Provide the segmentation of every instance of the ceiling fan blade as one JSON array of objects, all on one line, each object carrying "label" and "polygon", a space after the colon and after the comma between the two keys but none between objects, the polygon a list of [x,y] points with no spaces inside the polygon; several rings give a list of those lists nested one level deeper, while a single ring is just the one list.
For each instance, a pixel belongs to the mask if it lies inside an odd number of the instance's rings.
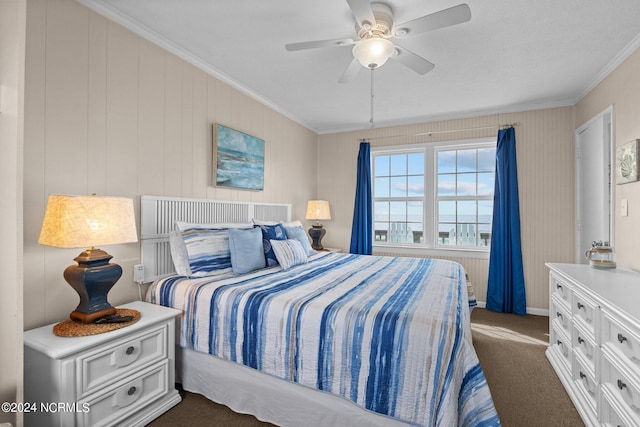
[{"label": "ceiling fan blade", "polygon": [[427,73],[432,70],[436,65],[401,46],[395,45],[396,54],[391,56],[390,58],[401,63],[414,71],[419,74],[423,75]]},{"label": "ceiling fan blade", "polygon": [[367,25],[371,26],[369,28],[376,26],[376,20],[369,0],[346,0],[358,24],[361,28]]},{"label": "ceiling fan blade", "polygon": [[354,42],[354,40],[349,38],[344,38],[345,39],[322,40],[305,42],[291,43],[285,45],[285,49],[288,51],[293,51],[309,49],[328,47],[340,47],[352,45]]},{"label": "ceiling fan blade", "polygon": [[356,58],[354,58],[340,78],[338,83],[346,83],[351,82],[355,78],[359,71],[362,67]]},{"label": "ceiling fan blade", "polygon": [[471,19],[471,12],[468,4],[462,4],[431,14],[394,26],[393,31],[394,36],[400,38],[410,35],[417,34],[442,28],[462,23],[467,22]]}]

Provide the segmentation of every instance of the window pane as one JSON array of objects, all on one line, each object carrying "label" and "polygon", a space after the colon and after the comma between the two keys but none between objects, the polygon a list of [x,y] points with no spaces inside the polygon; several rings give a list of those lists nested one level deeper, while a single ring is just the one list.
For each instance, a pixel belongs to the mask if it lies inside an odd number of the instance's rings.
[{"label": "window pane", "polygon": [[407,180],[408,180],[408,197],[424,197],[424,176],[409,176]]},{"label": "window pane", "polygon": [[467,223],[476,223],[476,203],[478,203],[474,200],[472,201],[457,201],[457,222],[460,223],[466,222]]},{"label": "window pane", "polygon": [[457,228],[456,244],[459,246],[476,246],[476,225],[471,223],[458,223],[456,228]]},{"label": "window pane", "polygon": [[451,151],[439,151],[437,154],[437,165],[438,173],[455,173],[456,169],[456,151],[455,150]]},{"label": "window pane", "polygon": [[389,189],[390,183],[389,178],[375,178],[374,185],[374,197],[378,198],[381,197],[389,197]]},{"label": "window pane", "polygon": [[466,173],[462,174],[457,174],[457,190],[456,195],[461,196],[472,196],[476,195],[476,173]]},{"label": "window pane", "polygon": [[389,156],[374,156],[374,168],[376,177],[381,176],[389,176]]},{"label": "window pane", "polygon": [[494,171],[495,169],[496,157],[495,152],[495,148],[487,148],[483,149],[478,149],[478,171]]},{"label": "window pane", "polygon": [[478,227],[479,233],[479,237],[478,246],[490,247],[491,241],[491,225],[489,224],[479,224]]},{"label": "window pane", "polygon": [[493,195],[494,192],[495,174],[494,172],[488,172],[486,173],[478,173],[478,195]]},{"label": "window pane", "polygon": [[407,215],[406,206],[406,202],[390,202],[390,222],[406,222]]},{"label": "window pane", "polygon": [[401,176],[399,177],[391,177],[390,180],[391,188],[390,193],[391,197],[407,197],[407,176]]},{"label": "window pane", "polygon": [[457,173],[466,172],[475,172],[477,167],[476,164],[476,151],[478,151],[474,149],[472,150],[458,150],[457,161]]},{"label": "window pane", "polygon": [[412,153],[408,155],[408,175],[424,175],[424,153]]},{"label": "window pane", "polygon": [[484,200],[480,200],[478,203],[478,222],[481,223],[492,224],[493,208],[493,201]]},{"label": "window pane", "polygon": [[455,237],[455,224],[448,224],[438,223],[438,244],[443,245],[455,245],[456,240]]},{"label": "window pane", "polygon": [[379,242],[384,242],[388,241],[388,229],[389,223],[387,222],[376,222],[374,228],[375,228],[374,235],[374,241]]},{"label": "window pane", "polygon": [[394,155],[390,156],[391,158],[391,175],[393,176],[402,175],[406,175],[407,171],[407,157],[404,153],[399,155]]},{"label": "window pane", "polygon": [[[407,221],[412,222],[423,224],[423,214],[424,213],[423,206],[423,201],[411,201],[407,203]],[[422,227],[419,228],[422,230]]]},{"label": "window pane", "polygon": [[438,222],[449,222],[454,223],[456,219],[456,201],[438,201]]},{"label": "window pane", "polygon": [[374,221],[379,222],[387,222],[390,220],[389,213],[389,202],[374,202]]},{"label": "window pane", "polygon": [[456,187],[456,174],[443,174],[438,176],[438,196],[451,196],[455,195]]}]

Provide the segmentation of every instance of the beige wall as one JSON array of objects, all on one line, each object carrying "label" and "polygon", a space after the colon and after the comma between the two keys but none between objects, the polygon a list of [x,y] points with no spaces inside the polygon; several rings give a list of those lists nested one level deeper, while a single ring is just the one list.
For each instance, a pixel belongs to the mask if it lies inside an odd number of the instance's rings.
[{"label": "beige wall", "polygon": [[[22,345],[23,315],[22,236],[22,189],[23,115],[25,16],[26,0],[0,0],[0,7],[0,201],[0,267],[2,278],[0,289],[0,402],[20,402],[22,398],[23,349]],[[22,423],[22,415],[0,411],[0,422]]]},{"label": "beige wall", "polygon": [[[64,319],[77,305],[78,297],[62,276],[63,270],[81,250],[51,248],[38,245],[37,240],[48,195],[56,193],[114,195],[134,198],[138,210],[139,196],[145,194],[200,198],[293,203],[293,218],[303,220],[307,198],[315,196],[316,186],[315,162],[317,135],[153,44],[71,0],[28,1],[26,91],[24,221],[25,298],[24,329]],[[215,121],[265,139],[265,190],[261,192],[221,189],[212,186],[212,126]],[[138,298],[138,290],[132,279],[132,266],[139,262],[140,252],[138,243],[105,248],[124,269],[123,276],[109,294],[110,303],[117,305]]]},{"label": "beige wall", "polygon": [[[640,72],[640,50],[637,50],[618,67],[605,79],[576,105],[576,128],[587,122],[593,117],[613,104],[614,138],[616,147],[624,144],[635,139],[640,139],[640,80],[638,76]],[[614,248],[618,265],[640,271],[640,182],[626,184],[614,186]],[[622,217],[620,207],[622,199],[628,199],[628,217]]]},{"label": "beige wall", "polygon": [[[414,125],[326,135],[321,135],[319,140],[318,185],[318,197],[328,199],[331,205],[333,220],[327,223],[328,232],[323,242],[326,246],[348,249],[354,201],[356,173],[356,161],[360,139],[371,139],[372,146],[382,146],[479,138],[497,135],[497,128],[458,132],[453,131],[517,122],[516,132],[523,252],[527,299],[527,306],[535,312],[545,312],[548,308],[548,273],[544,262],[573,262],[575,232],[573,135],[574,131],[574,107],[565,107],[516,113],[495,115]],[[452,258],[462,263],[469,273],[479,301],[486,301],[488,260]],[[412,137],[393,137],[399,135],[409,135],[432,132],[432,136]]]}]

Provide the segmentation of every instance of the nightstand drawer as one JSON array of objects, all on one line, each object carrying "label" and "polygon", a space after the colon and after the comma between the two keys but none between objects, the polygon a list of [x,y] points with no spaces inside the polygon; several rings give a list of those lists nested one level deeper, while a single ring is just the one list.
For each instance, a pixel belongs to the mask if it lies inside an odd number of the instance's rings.
[{"label": "nightstand drawer", "polygon": [[596,340],[596,320],[597,304],[587,297],[584,296],[576,290],[573,295],[572,314],[575,321],[579,321],[584,326],[585,332],[588,333],[592,340]]},{"label": "nightstand drawer", "polygon": [[167,357],[167,328],[164,324],[157,327],[144,331],[115,342],[111,345],[80,356],[77,360],[78,378],[78,393],[77,398],[81,398],[93,392],[102,387],[107,383],[116,380],[120,377],[129,376],[144,366],[150,364]]},{"label": "nightstand drawer", "polygon": [[134,377],[120,382],[106,389],[104,393],[94,395],[89,399],[81,400],[78,406],[82,408],[88,404],[88,411],[78,414],[78,425],[89,426],[101,426],[124,425],[122,421],[136,411],[166,394],[169,389],[167,381],[169,361],[164,361],[138,372]]}]

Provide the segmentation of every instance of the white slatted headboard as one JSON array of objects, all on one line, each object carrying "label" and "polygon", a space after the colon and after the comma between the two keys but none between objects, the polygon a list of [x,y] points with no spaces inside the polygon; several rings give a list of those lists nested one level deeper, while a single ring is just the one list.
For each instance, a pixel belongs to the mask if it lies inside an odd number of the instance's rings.
[{"label": "white slatted headboard", "polygon": [[259,202],[241,202],[200,199],[191,199],[142,195],[141,200],[141,259],[144,269],[144,282],[150,282],[175,272],[171,256],[169,244],[169,233],[174,229],[176,220],[195,223],[248,223],[254,219],[269,221],[291,221],[291,205]]}]

